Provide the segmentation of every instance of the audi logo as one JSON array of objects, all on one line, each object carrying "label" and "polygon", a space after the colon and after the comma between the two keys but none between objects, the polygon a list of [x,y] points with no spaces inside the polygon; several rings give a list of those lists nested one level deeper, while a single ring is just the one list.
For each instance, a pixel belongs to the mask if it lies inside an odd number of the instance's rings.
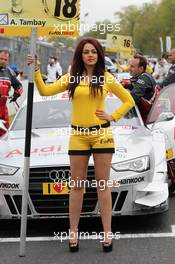
[{"label": "audi logo", "polygon": [[53,170],[49,172],[49,177],[52,181],[57,182],[65,181],[69,181],[70,177],[71,177],[71,173],[69,169],[65,170]]}]

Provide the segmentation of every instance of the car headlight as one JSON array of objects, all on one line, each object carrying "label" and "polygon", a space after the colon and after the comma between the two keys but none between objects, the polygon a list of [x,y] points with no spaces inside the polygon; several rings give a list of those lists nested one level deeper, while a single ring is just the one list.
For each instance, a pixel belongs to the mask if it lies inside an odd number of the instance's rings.
[{"label": "car headlight", "polygon": [[3,175],[14,175],[17,171],[19,168],[13,167],[2,165],[0,165],[0,176]]},{"label": "car headlight", "polygon": [[128,171],[143,172],[149,169],[150,167],[150,161],[149,156],[145,156],[141,157],[138,158],[134,159],[133,159],[126,161],[117,163],[113,163],[112,166],[112,168],[116,171]]}]

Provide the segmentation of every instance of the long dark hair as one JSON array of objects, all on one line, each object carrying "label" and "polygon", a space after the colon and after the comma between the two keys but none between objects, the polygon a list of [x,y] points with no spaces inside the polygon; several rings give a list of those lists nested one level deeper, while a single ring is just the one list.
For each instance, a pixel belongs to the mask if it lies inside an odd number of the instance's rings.
[{"label": "long dark hair", "polygon": [[81,78],[85,69],[84,63],[82,59],[82,55],[83,49],[85,44],[89,43],[93,45],[97,51],[98,57],[98,59],[93,71],[93,76],[95,76],[96,81],[90,83],[91,95],[92,93],[95,97],[97,95],[100,90],[101,96],[102,94],[102,87],[104,83],[101,80],[101,76],[104,77],[105,69],[105,65],[104,54],[103,49],[101,45],[95,38],[89,37],[83,37],[78,43],[74,53],[72,65],[70,73],[69,94],[69,98],[73,98],[76,87],[79,85]]}]

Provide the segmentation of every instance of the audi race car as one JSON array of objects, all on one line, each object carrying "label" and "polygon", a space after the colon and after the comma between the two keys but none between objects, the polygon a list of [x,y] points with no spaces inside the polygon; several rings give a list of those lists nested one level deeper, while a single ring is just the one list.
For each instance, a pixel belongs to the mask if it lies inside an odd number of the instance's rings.
[{"label": "audi race car", "polygon": [[170,186],[174,193],[175,183],[175,103],[174,98],[175,84],[172,84],[168,86],[163,88],[160,92],[157,98],[156,98],[152,108],[151,109],[147,119],[147,127],[151,129],[157,129],[163,133],[165,137],[166,151],[167,164],[169,177],[171,180],[171,186]]},{"label": "audi race car", "polygon": [[[112,203],[113,215],[136,215],[165,212],[168,208],[168,188],[167,161],[173,160],[175,151],[174,141],[175,118],[173,113],[170,113],[171,103],[174,103],[171,97],[167,100],[168,88],[160,92],[160,98],[155,102],[155,106],[150,114],[148,127],[145,127],[137,107],[134,107],[126,116],[116,123],[111,123],[116,146],[116,150],[112,160],[110,174],[112,197]],[[68,217],[68,208],[70,188],[70,169],[68,151],[68,145],[70,129],[71,104],[68,98],[68,94],[64,93],[50,97],[42,97],[35,92],[33,108],[33,117],[29,183],[28,208],[28,218]],[[7,132],[0,140],[0,218],[20,218],[21,212],[22,193],[24,174],[24,147],[26,116],[26,101],[20,109]],[[87,175],[88,186],[85,186],[82,212],[81,216],[99,216],[99,209],[96,188],[93,183],[95,181],[93,160],[91,156],[89,163]],[[106,100],[106,110],[109,114],[121,104],[120,100],[111,94],[109,94]]]}]

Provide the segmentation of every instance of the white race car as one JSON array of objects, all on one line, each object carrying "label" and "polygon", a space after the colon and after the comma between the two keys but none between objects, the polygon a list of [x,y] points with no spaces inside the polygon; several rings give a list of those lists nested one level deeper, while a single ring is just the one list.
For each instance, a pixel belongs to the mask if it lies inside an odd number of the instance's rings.
[{"label": "white race car", "polygon": [[[167,165],[166,150],[169,160],[173,160],[175,151],[174,142],[174,136],[175,118],[173,113],[169,113],[170,109],[163,109],[165,102],[162,90],[160,101],[162,105],[159,110],[154,109],[150,115],[150,121],[149,128],[145,127],[143,123],[137,107],[133,108],[126,116],[116,123],[112,123],[113,132],[116,144],[116,150],[112,160],[110,173],[113,215],[130,215],[156,213],[168,210],[168,188]],[[68,208],[70,187],[69,185],[70,173],[69,158],[67,153],[70,128],[71,104],[68,98],[68,94],[64,93],[50,97],[42,97],[35,93],[34,100],[31,150],[28,205],[28,218],[68,217]],[[24,172],[24,147],[26,107],[26,101],[20,109],[6,134],[0,140],[0,218],[20,218],[21,212],[22,191]],[[83,206],[81,216],[99,216],[99,209],[96,188],[92,183],[94,182],[94,170],[92,157],[90,159],[87,178],[89,184],[85,189]],[[114,96],[109,94],[106,103],[106,109],[109,114],[122,103]],[[160,115],[160,111],[167,112]],[[172,141],[168,139],[172,137]],[[118,180],[119,184],[115,184]]]}]

